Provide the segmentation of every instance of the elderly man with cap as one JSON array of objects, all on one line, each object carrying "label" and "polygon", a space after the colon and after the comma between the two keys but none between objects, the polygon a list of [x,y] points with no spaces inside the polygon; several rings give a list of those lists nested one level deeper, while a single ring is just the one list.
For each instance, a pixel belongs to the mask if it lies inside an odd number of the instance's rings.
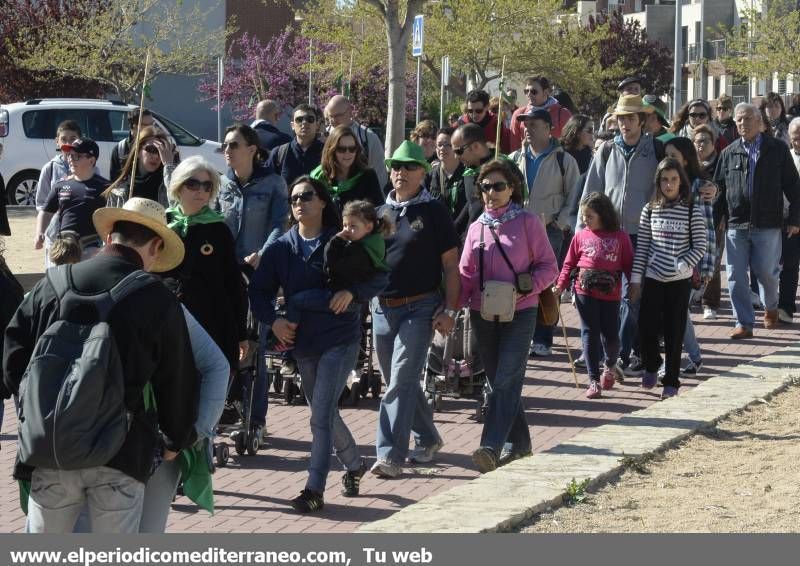
[{"label": "elderly man with cap", "polygon": [[[460,290],[458,239],[448,211],[442,203],[432,197],[422,183],[426,172],[430,167],[420,146],[405,140],[385,163],[391,170],[392,190],[387,197],[386,204],[379,209],[379,215],[388,214],[396,226],[394,234],[387,240],[386,261],[390,268],[389,283],[372,305],[373,336],[380,368],[388,387],[380,403],[376,444],[377,460],[370,471],[379,477],[392,478],[399,476],[406,458],[413,462],[426,463],[431,461],[444,444],[433,423],[433,416],[419,382],[434,331],[446,335],[453,329]],[[414,432],[415,448],[409,452],[409,435]],[[444,298],[440,290],[444,281]]]},{"label": "elderly man with cap", "polygon": [[[5,344],[3,398],[19,393],[21,381],[30,379],[33,374],[27,367],[39,339],[45,331],[57,342],[56,321],[84,321],[112,290],[124,296],[112,305],[107,321],[120,358],[118,367],[124,386],[124,398],[119,400],[130,415],[128,429],[121,447],[106,462],[71,469],[40,465],[34,468],[22,453],[14,477],[31,480],[26,530],[30,532],[71,533],[82,508],[87,504],[92,532],[125,533],[138,531],[145,489],[157,450],[163,450],[163,460],[171,461],[194,441],[200,387],[183,310],[174,295],[156,278],[146,272],[163,272],[179,266],[185,254],[181,238],[167,226],[164,208],[150,199],[130,198],[122,208],[102,208],[93,213],[94,226],[106,245],[96,256],[78,264],[51,269],[23,301],[5,332]],[[51,375],[54,389],[45,394],[57,396],[64,376]],[[98,411],[116,409],[111,394],[98,405]],[[29,419],[36,416],[31,410],[36,400],[28,398],[21,403]],[[86,434],[96,425],[86,414]],[[32,447],[39,461],[48,461]],[[20,429],[20,442],[24,443],[25,429]],[[72,391],[80,396],[87,391],[77,388]]]},{"label": "elderly man with cap", "polygon": [[[597,151],[589,168],[581,199],[593,192],[601,192],[609,197],[620,217],[621,226],[630,236],[635,248],[641,211],[653,194],[653,181],[657,165],[665,155],[664,144],[643,130],[648,114],[653,113],[653,108],[645,106],[640,96],[624,95],[619,98],[614,111],[620,130],[613,140],[606,141]],[[620,359],[621,369],[630,375],[642,374],[643,367],[637,353],[631,354],[637,332],[638,304],[623,298],[620,310],[620,338],[621,342]],[[576,231],[583,229],[583,222],[578,218]],[[627,294],[627,286],[629,282],[624,280],[623,297]]]},{"label": "elderly man with cap", "polygon": [[620,96],[630,95],[641,96],[642,92],[642,83],[640,77],[631,76],[623,79],[617,86],[617,91]]},{"label": "elderly man with cap", "polygon": [[353,108],[351,102],[345,97],[341,95],[335,95],[330,100],[324,110],[325,117],[329,120],[331,130],[337,126],[342,125],[350,127],[356,139],[361,146],[367,159],[369,167],[373,169],[378,177],[379,185],[384,188],[389,180],[384,163],[384,148],[378,136],[369,128],[357,122],[353,117]]},{"label": "elderly man with cap", "polygon": [[665,142],[677,136],[668,130],[670,123],[666,116],[666,104],[658,96],[650,94],[643,97],[643,106],[651,108],[653,111],[646,115],[644,130],[660,141]]},{"label": "elderly man with cap", "polygon": [[[547,110],[537,109],[517,116],[517,120],[521,122],[525,133],[522,148],[509,156],[524,176],[523,195],[526,209],[540,217],[546,228],[549,242],[557,258],[564,242],[564,231],[570,228],[575,221],[574,217],[570,218],[570,205],[578,188],[579,168],[574,158],[563,149],[552,135],[553,129],[551,115]],[[530,354],[538,356],[549,356],[551,352],[554,326],[537,326]]]}]

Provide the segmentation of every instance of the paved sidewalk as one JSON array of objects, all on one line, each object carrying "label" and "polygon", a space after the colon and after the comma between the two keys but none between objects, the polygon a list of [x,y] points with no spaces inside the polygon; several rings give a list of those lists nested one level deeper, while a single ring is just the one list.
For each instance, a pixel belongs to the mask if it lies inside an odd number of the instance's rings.
[{"label": "paved sidewalk", "polygon": [[[353,532],[365,524],[387,519],[400,510],[431,496],[441,494],[478,476],[470,458],[470,452],[477,447],[482,425],[473,421],[476,401],[447,399],[435,418],[446,445],[437,463],[429,467],[407,468],[407,473],[395,480],[380,480],[368,475],[362,482],[362,497],[348,499],[340,496],[339,471],[329,474],[324,512],[309,516],[298,516],[291,511],[287,501],[298,494],[304,485],[310,440],[308,407],[289,406],[273,395],[268,418],[270,445],[253,457],[234,458],[227,468],[220,469],[214,477],[217,513],[213,516],[199,510],[185,498],[177,498],[167,528],[171,532]],[[604,395],[604,399],[589,401],[583,397],[584,374],[578,373],[582,388],[576,391],[559,332],[553,357],[544,360],[530,359],[523,393],[536,453],[561,444],[580,433],[617,421],[622,417],[657,401],[658,391],[642,391],[634,378]],[[787,326],[771,331],[757,329],[755,338],[742,342],[730,341],[727,336],[732,327],[729,310],[722,309],[720,321],[704,322],[698,313],[693,316],[706,362],[701,377],[714,375],[797,342],[797,326]],[[0,456],[0,484],[0,532],[18,532],[24,529],[24,519],[17,505],[17,488],[10,478],[15,449],[16,422],[13,416],[13,405],[7,401]],[[373,459],[377,403],[369,398],[356,407],[342,410],[343,419],[350,427],[365,457]],[[579,346],[577,313],[567,305],[564,309],[574,354]],[[687,378],[683,395],[699,382]]]}]

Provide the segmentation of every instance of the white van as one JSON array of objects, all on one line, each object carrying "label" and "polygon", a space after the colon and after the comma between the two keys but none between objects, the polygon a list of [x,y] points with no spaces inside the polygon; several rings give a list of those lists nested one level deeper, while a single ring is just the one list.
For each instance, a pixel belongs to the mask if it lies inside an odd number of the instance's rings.
[{"label": "white van", "polygon": [[[55,135],[58,124],[66,120],[74,120],[79,124],[84,135],[96,141],[101,151],[97,165],[102,175],[108,177],[112,150],[117,143],[128,136],[127,113],[136,106],[117,101],[86,99],[53,99],[35,99],[24,102],[0,105],[0,143],[3,147],[3,155],[0,161],[0,177],[5,181],[8,204],[33,205],[40,170],[56,154]],[[227,170],[220,144],[197,137],[174,122],[153,111],[153,116],[158,126],[170,135],[176,144],[182,159],[194,155],[203,156],[221,172]]]}]

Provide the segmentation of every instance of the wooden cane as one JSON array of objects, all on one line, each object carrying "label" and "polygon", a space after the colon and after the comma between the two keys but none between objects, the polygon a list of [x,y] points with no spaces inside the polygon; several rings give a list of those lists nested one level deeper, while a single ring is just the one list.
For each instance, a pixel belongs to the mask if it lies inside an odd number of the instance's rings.
[{"label": "wooden cane", "polygon": [[580,389],[576,372],[569,344],[565,323],[561,312],[560,305],[560,296],[556,296],[558,313],[560,320],[564,339],[567,352],[568,358],[574,379],[575,383],[576,389]]},{"label": "wooden cane", "polygon": [[128,199],[133,198],[134,185],[138,160],[139,142],[140,135],[146,85],[150,61],[150,52],[148,48],[146,55],[146,59],[140,101],[136,135],[134,141],[133,155],[135,156],[132,162],[131,175]]}]

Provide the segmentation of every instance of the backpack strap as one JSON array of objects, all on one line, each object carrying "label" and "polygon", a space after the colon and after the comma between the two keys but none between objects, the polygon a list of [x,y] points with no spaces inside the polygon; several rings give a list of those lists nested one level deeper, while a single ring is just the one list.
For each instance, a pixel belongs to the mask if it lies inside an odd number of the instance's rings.
[{"label": "backpack strap", "polygon": [[565,176],[564,157],[564,151],[562,150],[563,151],[558,151],[556,154],[556,158],[562,178],[562,180],[563,180]]},{"label": "backpack strap", "polygon": [[369,147],[368,128],[363,125],[359,123],[357,128],[358,132],[359,143],[360,143],[364,152],[365,159],[369,160]]},{"label": "backpack strap", "polygon": [[614,139],[610,140],[606,140],[602,146],[601,151],[601,157],[603,165],[607,164],[609,158],[613,149]]},{"label": "backpack strap", "polygon": [[277,149],[277,161],[276,163],[279,169],[276,173],[281,174],[282,173],[287,156],[289,148],[290,143],[281,145]]}]

